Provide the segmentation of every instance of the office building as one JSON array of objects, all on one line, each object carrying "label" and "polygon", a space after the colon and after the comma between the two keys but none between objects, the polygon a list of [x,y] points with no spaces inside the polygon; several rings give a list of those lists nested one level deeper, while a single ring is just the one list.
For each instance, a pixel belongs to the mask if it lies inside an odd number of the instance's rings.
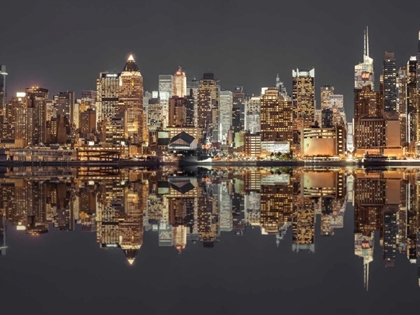
[{"label": "office building", "polygon": [[254,96],[247,98],[245,104],[245,123],[244,130],[248,131],[251,133],[255,133],[260,132],[260,107],[261,97],[259,96]]},{"label": "office building", "polygon": [[215,78],[214,73],[208,72],[210,73],[204,73],[202,80],[199,81],[198,92],[198,101],[197,105],[198,119],[198,127],[203,129],[205,134],[206,141],[217,142],[219,141],[219,115],[220,89],[219,82]]},{"label": "office building", "polygon": [[[232,117],[232,129],[234,134],[238,133],[243,130],[245,130],[245,115],[246,105],[245,94],[242,86],[237,86],[235,87],[234,88],[233,94]],[[259,130],[255,130],[256,133]]]},{"label": "office building", "polygon": [[220,94],[220,107],[219,111],[220,121],[220,132],[219,136],[220,142],[225,144],[228,143],[229,130],[231,129],[232,118],[233,98],[233,93],[230,91],[221,91]]},{"label": "office building", "polygon": [[397,84],[397,73],[395,56],[394,52],[385,52],[385,55],[383,63],[383,83],[384,81],[383,87],[384,103],[383,105],[384,111],[392,111],[397,112],[397,99],[398,95]]},{"label": "office building", "polygon": [[120,73],[101,72],[97,81],[97,105],[98,118],[97,116],[98,122],[102,122],[106,119],[110,119],[116,115],[118,105],[119,97],[119,82]]},{"label": "office building", "polygon": [[173,86],[173,82],[174,80],[172,75],[159,75],[158,80],[158,84],[159,96],[162,113],[162,122],[163,128],[166,128],[168,124],[169,106],[169,100],[173,95],[174,90]]},{"label": "office building", "polygon": [[6,78],[8,74],[6,71],[6,66],[4,65],[0,65],[0,105],[2,112],[2,114],[5,110],[5,108],[7,100],[7,82]]},{"label": "office building", "polygon": [[293,111],[289,102],[286,101],[276,88],[268,88],[261,97],[260,109],[261,111],[261,126],[260,130],[262,142],[269,141],[282,141],[292,143],[293,139]]},{"label": "office building", "polygon": [[27,134],[29,135],[28,144],[37,145],[41,144],[46,143],[47,137],[47,106],[46,102],[48,98],[48,90],[43,88],[36,87],[26,88],[26,99],[28,112],[27,113],[31,120],[29,127],[31,132]]},{"label": "office building", "polygon": [[363,62],[356,65],[355,68],[355,82],[354,89],[360,89],[366,86],[370,86],[373,91],[374,89],[374,72],[373,59],[369,55],[369,39],[368,28],[366,28],[364,35],[364,45]]},{"label": "office building", "polygon": [[307,127],[311,126],[314,122],[315,118],[315,69],[311,69],[307,71],[302,71],[298,69],[292,71],[293,81],[293,100],[296,104],[295,111],[295,116],[301,123],[303,127]]},{"label": "office building", "polygon": [[330,85],[322,85],[320,89],[321,111],[322,110],[325,108],[330,107],[330,98],[334,93],[334,86]]},{"label": "office building", "polygon": [[75,102],[75,93],[72,91],[67,91],[65,92],[60,92],[56,95],[54,97],[55,104],[56,110],[56,117],[61,116],[66,117],[69,121],[73,122],[73,118]]},{"label": "office building", "polygon": [[177,71],[175,73],[173,77],[173,96],[183,97],[187,96],[187,80],[185,72],[183,72],[181,67],[179,67]]},{"label": "office building", "polygon": [[120,108],[122,106],[124,111],[126,111],[126,116],[124,130],[126,138],[133,144],[146,144],[148,140],[148,136],[145,115],[143,109],[143,98],[144,94],[143,83],[143,78],[137,65],[132,55],[130,55],[124,68],[120,75],[119,92],[118,96]]}]

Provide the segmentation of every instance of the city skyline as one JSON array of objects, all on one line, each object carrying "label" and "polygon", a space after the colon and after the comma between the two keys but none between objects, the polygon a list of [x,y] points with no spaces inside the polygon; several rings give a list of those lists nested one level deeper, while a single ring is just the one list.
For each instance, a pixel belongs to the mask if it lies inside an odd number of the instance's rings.
[{"label": "city skyline", "polygon": [[[177,66],[182,66],[188,77],[199,77],[210,68],[221,81],[224,88],[231,89],[235,86],[244,86],[244,90],[251,93],[258,93],[260,86],[269,86],[277,73],[291,92],[290,70],[299,67],[306,68],[313,67],[317,68],[317,86],[332,84],[345,95],[345,108],[348,108],[348,117],[352,118],[352,69],[356,63],[360,61],[363,48],[363,29],[369,24],[371,58],[375,60],[375,73],[381,73],[381,62],[384,51],[395,51],[398,66],[416,51],[415,39],[418,27],[409,17],[420,4],[400,5],[392,1],[378,5],[363,2],[364,11],[357,12],[359,5],[354,3],[346,9],[350,10],[348,16],[352,16],[351,12],[360,18],[348,23],[351,27],[344,28],[342,22],[331,30],[323,19],[316,19],[316,13],[322,16],[328,13],[329,24],[339,17],[341,10],[327,6],[326,2],[313,5],[299,6],[299,14],[288,18],[306,21],[305,16],[313,16],[294,31],[283,32],[279,44],[271,43],[264,31],[273,22],[263,22],[257,27],[250,27],[239,36],[234,36],[235,21],[240,22],[240,15],[245,17],[252,4],[241,2],[241,6],[236,6],[234,1],[228,1],[213,9],[200,13],[206,16],[212,14],[227,15],[231,17],[231,22],[227,23],[216,18],[212,24],[216,26],[216,33],[210,36],[215,45],[204,44],[196,35],[194,42],[172,40],[172,33],[177,30],[187,38],[198,32],[189,26],[200,22],[195,18],[169,32],[167,36],[162,37],[167,22],[161,17],[171,20],[165,9],[160,11],[152,4],[147,4],[140,12],[148,17],[159,14],[162,27],[152,35],[144,33],[139,34],[139,41],[148,45],[140,45],[127,36],[137,29],[135,25],[145,25],[144,22],[134,20],[131,28],[127,29],[127,35],[115,40],[115,46],[109,47],[103,55],[99,44],[94,57],[90,50],[74,48],[79,52],[70,57],[63,44],[64,38],[76,40],[72,32],[62,36],[47,37],[49,33],[40,21],[37,27],[43,30],[44,36],[38,36],[37,48],[28,55],[28,50],[22,50],[22,41],[11,42],[9,37],[22,38],[21,29],[11,20],[8,29],[0,29],[0,34],[10,45],[0,52],[1,62],[8,66],[10,91],[21,90],[34,84],[47,87],[53,93],[65,90],[75,90],[94,89],[94,79],[101,70],[120,71],[119,60],[133,52],[145,79],[145,90],[155,90],[157,74],[173,73]],[[87,36],[93,32],[91,22],[108,14],[104,12],[97,12],[87,3],[84,11],[92,13],[91,19],[83,25],[74,25],[75,34],[83,29],[85,32],[74,43],[75,47],[85,42],[95,46],[97,39]],[[398,30],[390,28],[381,20],[391,12],[384,9],[390,6],[398,10],[394,22],[401,26]],[[161,1],[168,9],[172,7],[176,12],[186,10],[190,5],[187,1],[176,7],[166,1]],[[45,12],[38,12],[44,6],[52,13],[61,9],[49,7],[47,1],[33,9],[42,16]],[[165,57],[161,49],[170,43],[173,47],[170,59]],[[53,44],[54,50],[38,55],[46,44]],[[293,12],[294,4],[288,4],[281,10]],[[10,14],[6,14],[5,19],[11,16],[16,7],[11,5],[5,10],[10,10]],[[286,20],[280,19],[275,27],[285,27]],[[31,60],[31,56],[40,61],[31,65],[25,64]],[[225,40],[215,38],[217,32],[225,35]],[[201,30],[204,36],[211,31],[204,26]],[[153,37],[167,38],[167,40],[158,42]],[[248,52],[244,47],[259,47]],[[272,4],[271,11],[277,9],[277,4]],[[259,5],[260,10],[264,11],[268,8]],[[261,19],[262,11],[254,18]],[[224,53],[214,53],[217,48]],[[195,13],[200,6],[194,6]],[[306,28],[312,31],[302,32]],[[21,82],[25,73],[25,82]],[[75,9],[65,8],[70,12]],[[231,30],[226,33],[222,29]]]}]

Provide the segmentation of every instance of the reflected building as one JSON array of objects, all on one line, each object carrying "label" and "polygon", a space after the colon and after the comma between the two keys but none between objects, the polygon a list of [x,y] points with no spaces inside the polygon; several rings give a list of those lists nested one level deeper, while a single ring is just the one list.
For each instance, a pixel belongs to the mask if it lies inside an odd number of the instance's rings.
[{"label": "reflected building", "polygon": [[4,209],[0,209],[0,256],[5,256],[6,254],[7,244],[6,240],[7,234],[7,227],[6,216],[4,212]]},{"label": "reflected building", "polygon": [[[370,265],[374,262],[374,245],[379,243],[378,257],[382,257],[384,267],[400,267],[397,251],[415,267],[420,266],[419,251],[419,190],[417,170],[388,169],[384,170],[375,169],[305,168],[248,168],[200,170],[193,172],[185,172],[177,170],[143,170],[79,169],[77,173],[48,167],[44,169],[23,168],[9,169],[0,182],[0,254],[5,254],[7,225],[20,232],[39,237],[53,229],[63,231],[95,231],[100,248],[120,248],[131,266],[143,245],[145,233],[156,233],[159,246],[173,246],[179,254],[197,241],[207,248],[214,247],[217,241],[223,241],[226,234],[245,235],[251,229],[259,229],[264,237],[271,238],[273,249],[290,239],[293,252],[314,252],[318,236],[332,236],[343,227],[347,200],[354,203],[354,253],[361,258],[364,271],[364,284],[368,290]],[[316,222],[321,229],[315,230]],[[331,237],[323,242],[332,242]]]}]

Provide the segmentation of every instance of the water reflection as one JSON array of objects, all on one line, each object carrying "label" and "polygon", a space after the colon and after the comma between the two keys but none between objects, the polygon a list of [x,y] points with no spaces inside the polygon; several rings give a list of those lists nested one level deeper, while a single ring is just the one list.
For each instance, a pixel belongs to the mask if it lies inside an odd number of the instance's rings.
[{"label": "water reflection", "polygon": [[[420,267],[419,253],[420,247],[420,212],[418,208],[419,191],[417,170],[391,169],[384,170],[342,169],[275,169],[255,168],[211,170],[197,169],[190,171],[164,170],[92,169],[10,169],[0,180],[0,254],[7,255],[7,228],[16,230],[31,237],[39,237],[53,229],[68,231],[94,232],[99,246],[105,249],[116,248],[123,251],[129,264],[133,264],[137,255],[141,255],[144,233],[149,231],[158,233],[158,246],[173,246],[180,254],[193,242],[212,249],[223,237],[223,233],[233,233],[240,236],[253,228],[259,229],[262,235],[271,235],[273,239],[273,250],[286,238],[292,238],[291,251],[316,253],[316,237],[331,237],[346,224],[354,224],[354,254],[360,257],[360,266],[364,271],[364,286],[368,290],[369,278],[369,268],[374,258],[374,246],[378,237],[385,267],[394,267],[397,251],[406,256],[409,262]],[[354,208],[354,222],[343,222],[347,203],[351,203]],[[10,254],[20,249],[14,247]]]}]

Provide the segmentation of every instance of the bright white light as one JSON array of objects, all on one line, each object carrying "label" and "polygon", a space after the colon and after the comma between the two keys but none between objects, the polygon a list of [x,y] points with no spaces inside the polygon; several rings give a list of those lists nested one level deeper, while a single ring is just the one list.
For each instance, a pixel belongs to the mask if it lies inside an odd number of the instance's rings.
[{"label": "bright white light", "polygon": [[16,97],[25,97],[26,95],[26,93],[24,92],[17,92],[16,95]]}]

